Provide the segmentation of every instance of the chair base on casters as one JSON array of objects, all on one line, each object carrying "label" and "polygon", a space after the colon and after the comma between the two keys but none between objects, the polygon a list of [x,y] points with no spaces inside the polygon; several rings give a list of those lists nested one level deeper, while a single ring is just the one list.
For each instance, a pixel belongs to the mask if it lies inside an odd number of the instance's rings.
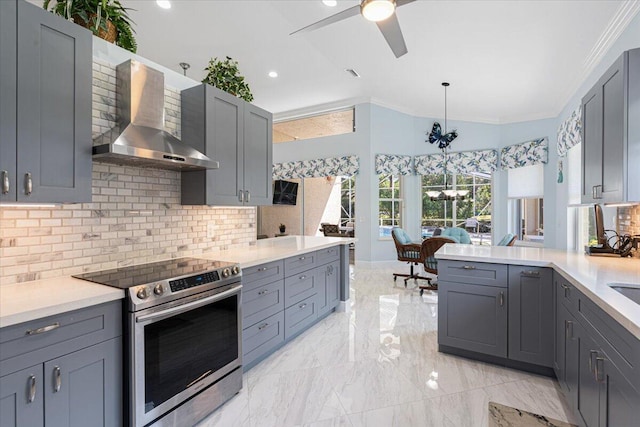
[{"label": "chair base on casters", "polygon": [[404,277],[404,284],[405,288],[407,287],[407,283],[409,279],[414,279],[414,280],[417,285],[417,279],[426,280],[430,283],[431,279],[426,277],[421,276],[418,274],[414,273],[414,265],[418,265],[415,263],[410,263],[410,274],[405,274],[395,273],[393,274],[394,278],[394,283],[397,279],[397,277]]},{"label": "chair base on casters", "polygon": [[432,279],[431,278],[427,278],[428,284],[424,285],[419,285],[418,287],[420,290],[420,296],[422,296],[424,292],[424,290],[438,290],[438,284],[436,283],[432,283],[431,281]]}]

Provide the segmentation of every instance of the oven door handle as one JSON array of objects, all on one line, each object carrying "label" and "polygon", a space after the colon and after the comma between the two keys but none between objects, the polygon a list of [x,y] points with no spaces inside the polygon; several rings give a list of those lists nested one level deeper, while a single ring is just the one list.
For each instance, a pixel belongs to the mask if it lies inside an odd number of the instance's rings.
[{"label": "oven door handle", "polygon": [[140,316],[136,318],[136,323],[140,323],[160,320],[170,316],[191,310],[223,299],[233,294],[239,293],[242,286],[240,285],[220,293],[201,299],[154,313],[147,315]]}]

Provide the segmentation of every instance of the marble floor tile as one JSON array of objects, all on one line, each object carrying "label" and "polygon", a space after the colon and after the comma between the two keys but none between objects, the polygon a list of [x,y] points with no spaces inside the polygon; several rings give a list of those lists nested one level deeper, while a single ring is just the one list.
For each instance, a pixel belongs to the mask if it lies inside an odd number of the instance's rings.
[{"label": "marble floor tile", "polygon": [[352,268],[350,312],[332,314],[289,343],[244,375],[244,388],[239,394],[201,423],[198,427],[285,427],[289,426],[328,427],[419,427],[488,427],[490,401],[559,420],[574,423],[573,418],[555,380],[438,352],[437,339],[437,292],[426,291],[422,297],[410,285],[406,290],[400,281],[393,283],[392,272],[401,272],[405,265],[400,263],[398,269],[380,268]]}]

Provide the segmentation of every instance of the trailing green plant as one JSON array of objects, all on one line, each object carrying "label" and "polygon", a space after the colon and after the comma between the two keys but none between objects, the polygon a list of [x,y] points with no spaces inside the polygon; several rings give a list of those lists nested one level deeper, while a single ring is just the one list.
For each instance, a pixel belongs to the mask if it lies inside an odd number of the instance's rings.
[{"label": "trailing green plant", "polygon": [[245,81],[244,77],[240,75],[237,61],[228,56],[224,60],[220,60],[216,57],[211,59],[205,70],[207,74],[201,82],[209,84],[238,97],[248,102],[252,102],[254,98],[248,85]]},{"label": "trailing green plant", "polygon": [[115,44],[134,53],[137,51],[137,43],[134,35],[133,22],[127,13],[132,9],[123,7],[119,0],[43,0],[43,8],[63,17],[91,30],[97,36],[101,37],[109,31],[109,22],[115,27],[116,33]]}]

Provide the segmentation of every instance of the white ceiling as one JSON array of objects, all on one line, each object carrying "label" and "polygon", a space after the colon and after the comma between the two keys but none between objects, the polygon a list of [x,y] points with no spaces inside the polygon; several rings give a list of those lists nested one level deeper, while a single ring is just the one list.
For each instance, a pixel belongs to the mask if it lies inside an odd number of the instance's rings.
[{"label": "white ceiling", "polygon": [[[247,0],[216,1],[172,0],[173,9],[163,10],[150,0],[121,0],[125,5],[134,9],[131,15],[136,24],[139,54],[179,72],[178,62],[190,62],[189,76],[200,81],[204,74],[203,69],[210,57],[230,56],[238,60],[255,96],[256,104],[276,114],[352,98],[365,99],[420,116],[439,117],[443,112],[443,81],[450,81],[448,111],[451,119],[504,123],[557,116],[599,57],[630,19],[629,1],[417,1],[398,8],[397,13],[409,52],[397,60],[375,25],[357,16],[307,34],[289,35],[292,31],[359,3],[353,0],[341,0],[335,8],[324,6],[320,0],[251,1]],[[354,79],[345,72],[346,67],[356,69],[363,77]],[[272,69],[279,73],[277,80],[266,76]]]}]

